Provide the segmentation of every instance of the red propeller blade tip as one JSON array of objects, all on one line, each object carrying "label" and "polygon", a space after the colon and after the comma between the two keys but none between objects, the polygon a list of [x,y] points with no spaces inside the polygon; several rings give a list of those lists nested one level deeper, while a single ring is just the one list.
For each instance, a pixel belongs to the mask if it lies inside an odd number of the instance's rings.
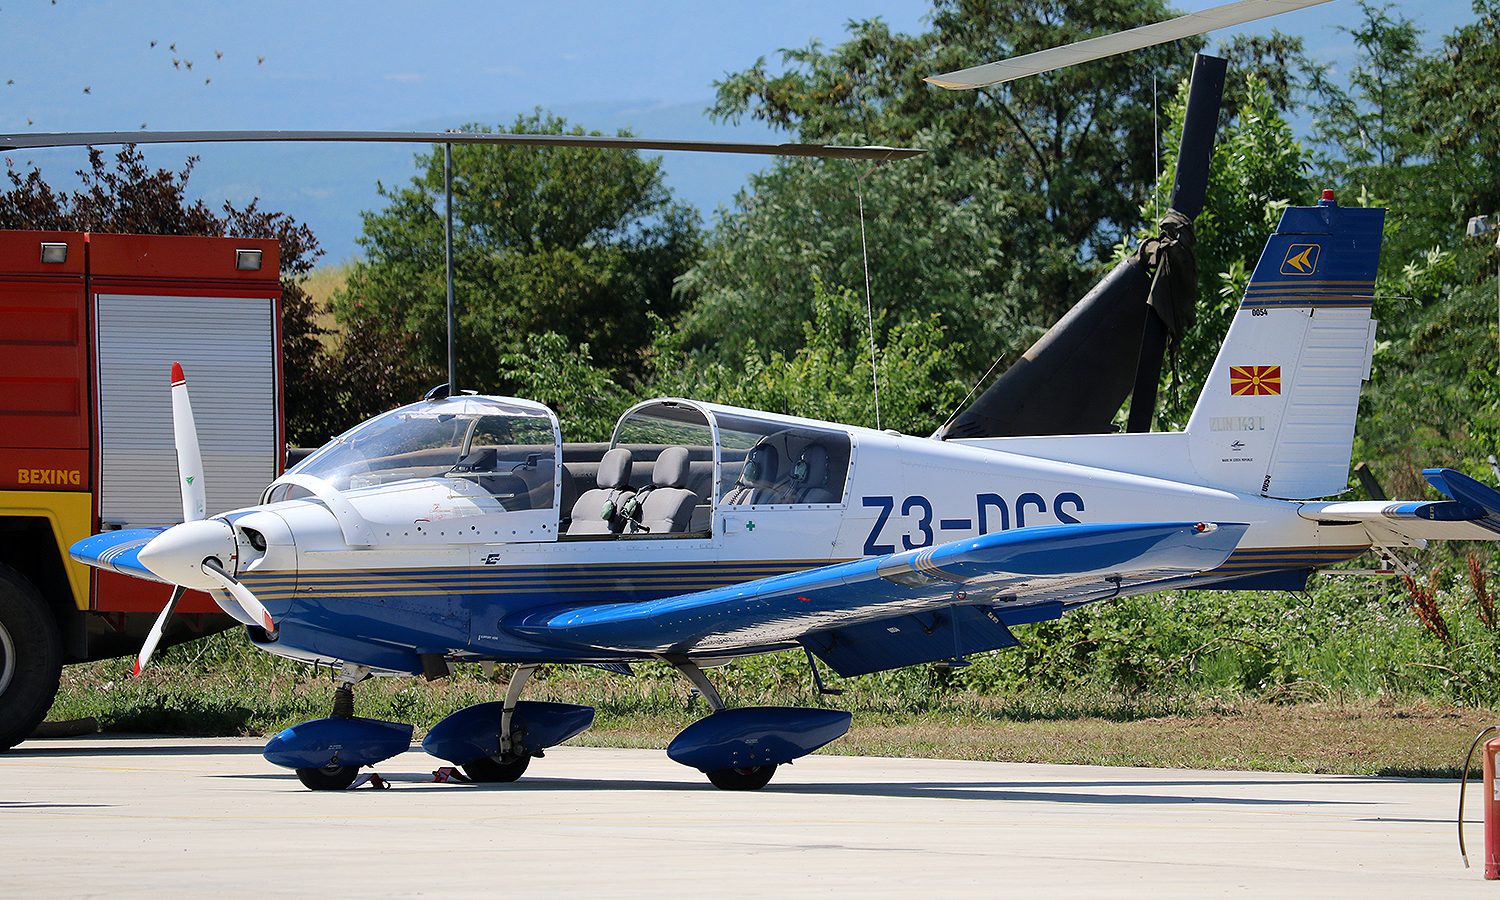
[{"label": "red propeller blade tip", "polygon": [[268,612],[263,615],[263,627],[268,633],[274,635],[277,631],[277,629],[272,618]]},{"label": "red propeller blade tip", "polygon": [[138,677],[142,670],[139,659],[133,665],[131,677]]},{"label": "red propeller blade tip", "polygon": [[171,381],[173,385],[181,383],[185,383],[185,376],[182,368],[179,363],[174,361],[171,370]]}]

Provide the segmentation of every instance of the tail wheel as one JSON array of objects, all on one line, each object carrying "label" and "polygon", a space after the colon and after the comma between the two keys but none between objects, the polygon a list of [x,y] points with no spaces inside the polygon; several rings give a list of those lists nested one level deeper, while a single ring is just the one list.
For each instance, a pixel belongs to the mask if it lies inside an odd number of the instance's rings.
[{"label": "tail wheel", "polygon": [[295,770],[299,780],[310,790],[346,790],[355,780],[360,768],[356,766],[330,765],[319,768],[303,768]]},{"label": "tail wheel", "polygon": [[773,764],[746,768],[729,768],[706,772],[708,778],[713,785],[723,790],[750,791],[757,790],[765,786],[771,779],[778,767]]},{"label": "tail wheel", "polygon": [[531,760],[531,755],[527,754],[502,762],[489,757],[481,757],[463,765],[464,774],[472,781],[482,783],[505,783],[517,781],[527,769]]},{"label": "tail wheel", "polygon": [[57,622],[40,594],[30,581],[9,567],[0,564],[0,751],[8,749],[26,739],[44,718],[56,695],[63,658],[62,639]]}]

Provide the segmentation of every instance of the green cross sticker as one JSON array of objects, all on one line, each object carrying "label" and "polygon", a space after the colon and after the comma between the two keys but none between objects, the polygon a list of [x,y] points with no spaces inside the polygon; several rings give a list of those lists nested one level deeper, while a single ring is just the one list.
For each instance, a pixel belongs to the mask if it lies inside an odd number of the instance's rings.
[{"label": "green cross sticker", "polygon": [[188,485],[190,485],[193,483],[195,476],[186,476],[185,480]]},{"label": "green cross sticker", "polygon": [[746,526],[746,530],[752,532],[756,529],[756,525],[753,520],[747,522]]}]

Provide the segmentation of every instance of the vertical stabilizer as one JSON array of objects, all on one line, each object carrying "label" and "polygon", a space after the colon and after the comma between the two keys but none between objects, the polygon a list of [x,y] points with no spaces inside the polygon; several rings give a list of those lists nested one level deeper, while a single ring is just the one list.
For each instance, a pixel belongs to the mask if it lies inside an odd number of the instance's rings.
[{"label": "vertical stabilizer", "polygon": [[1193,464],[1204,484],[1282,499],[1311,499],[1338,493],[1346,488],[1361,383],[1369,376],[1375,329],[1371,308],[1385,210],[1338,207],[1327,190],[1317,208],[1288,208],[1258,263],[1187,428]]}]

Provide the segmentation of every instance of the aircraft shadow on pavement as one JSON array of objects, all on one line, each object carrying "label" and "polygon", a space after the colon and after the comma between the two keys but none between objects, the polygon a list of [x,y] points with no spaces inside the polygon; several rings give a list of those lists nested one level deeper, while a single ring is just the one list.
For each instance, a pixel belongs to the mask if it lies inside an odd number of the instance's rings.
[{"label": "aircraft shadow on pavement", "polygon": [[[1198,796],[1167,793],[1096,793],[1088,789],[1116,787],[1122,783],[1081,780],[1077,782],[1026,782],[786,783],[769,785],[758,793],[885,797],[908,799],[953,799],[1015,802],[1086,803],[1116,805],[1222,804],[1246,806],[1277,806],[1372,805],[1373,801],[1229,796]],[[719,793],[707,782],[594,779],[551,777],[531,777],[509,784],[441,784],[428,781],[429,773],[399,772],[381,774],[398,791],[428,790],[509,793],[555,792],[668,791]],[[1218,785],[1230,790],[1269,784],[1330,784],[1312,781],[1248,782],[1229,781],[1131,782],[1131,786],[1171,788],[1180,785]],[[223,773],[211,777],[286,781],[291,788],[304,792],[291,773]]]},{"label": "aircraft shadow on pavement", "polygon": [[[230,744],[204,744],[176,745],[153,743],[149,745],[102,742],[50,747],[21,745],[6,752],[2,758],[59,758],[93,756],[110,758],[131,757],[210,755],[261,755],[263,747],[256,745]],[[141,737],[133,734],[132,738]]]}]

